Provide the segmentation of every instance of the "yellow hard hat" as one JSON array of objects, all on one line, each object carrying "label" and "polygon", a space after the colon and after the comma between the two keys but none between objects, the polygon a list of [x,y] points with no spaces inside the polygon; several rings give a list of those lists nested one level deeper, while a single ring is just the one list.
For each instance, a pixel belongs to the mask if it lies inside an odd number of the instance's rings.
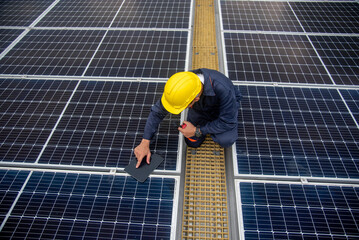
[{"label": "yellow hard hat", "polygon": [[191,72],[178,72],[170,77],[165,85],[164,92],[162,96],[161,101],[165,109],[169,112],[173,114],[178,114],[182,112],[194,99],[201,91],[201,83],[199,77],[195,73]]}]

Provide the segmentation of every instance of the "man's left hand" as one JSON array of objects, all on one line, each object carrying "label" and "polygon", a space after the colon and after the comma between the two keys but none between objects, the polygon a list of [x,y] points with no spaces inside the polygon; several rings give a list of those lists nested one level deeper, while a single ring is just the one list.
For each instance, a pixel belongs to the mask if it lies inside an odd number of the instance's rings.
[{"label": "man's left hand", "polygon": [[193,124],[187,121],[185,121],[182,123],[187,125],[186,126],[185,128],[178,127],[178,130],[185,136],[183,137],[189,138],[195,136],[196,128]]}]

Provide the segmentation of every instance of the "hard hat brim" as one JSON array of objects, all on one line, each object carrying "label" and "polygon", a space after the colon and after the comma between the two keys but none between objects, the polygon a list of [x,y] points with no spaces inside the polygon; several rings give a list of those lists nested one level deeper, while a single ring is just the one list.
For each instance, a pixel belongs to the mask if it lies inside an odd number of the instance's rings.
[{"label": "hard hat brim", "polygon": [[180,114],[182,111],[188,107],[188,105],[184,107],[180,108],[175,108],[168,103],[163,93],[161,100],[163,107],[169,112],[176,115]]}]

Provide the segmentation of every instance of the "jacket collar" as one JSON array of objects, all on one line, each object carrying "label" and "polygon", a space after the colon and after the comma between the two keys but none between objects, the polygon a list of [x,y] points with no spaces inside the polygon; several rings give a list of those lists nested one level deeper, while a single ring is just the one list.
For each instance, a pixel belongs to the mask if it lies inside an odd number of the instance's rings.
[{"label": "jacket collar", "polygon": [[203,95],[208,96],[214,96],[216,95],[213,88],[213,81],[208,71],[205,70],[207,69],[198,69],[191,72],[194,72],[196,74],[203,74],[204,78],[204,84]]}]

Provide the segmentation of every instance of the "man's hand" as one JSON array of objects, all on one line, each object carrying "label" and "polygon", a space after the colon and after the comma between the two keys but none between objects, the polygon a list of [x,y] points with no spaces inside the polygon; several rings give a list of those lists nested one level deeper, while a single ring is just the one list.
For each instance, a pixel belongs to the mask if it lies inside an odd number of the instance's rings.
[{"label": "man's hand", "polygon": [[185,128],[179,127],[178,126],[178,130],[185,136],[183,137],[189,138],[195,136],[196,128],[193,124],[187,121],[182,122],[187,125]]},{"label": "man's hand", "polygon": [[147,164],[151,164],[150,163],[151,154],[149,146],[150,144],[150,140],[144,139],[142,139],[141,143],[134,149],[134,153],[137,159],[136,169],[137,167],[138,169],[140,165],[145,156],[147,156],[146,160]]}]

